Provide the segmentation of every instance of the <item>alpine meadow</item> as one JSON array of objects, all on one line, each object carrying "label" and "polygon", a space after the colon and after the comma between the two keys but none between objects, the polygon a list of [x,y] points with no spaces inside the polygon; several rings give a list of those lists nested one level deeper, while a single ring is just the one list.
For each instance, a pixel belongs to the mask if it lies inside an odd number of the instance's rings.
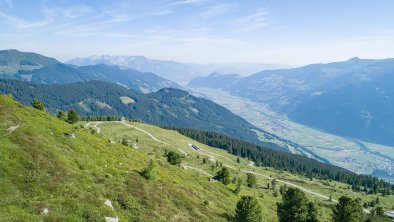
[{"label": "alpine meadow", "polygon": [[91,1],[0,0],[0,222],[122,222],[185,221],[281,222],[394,222],[394,22],[394,2],[389,0],[365,1],[330,1],[216,0],[148,0]]}]

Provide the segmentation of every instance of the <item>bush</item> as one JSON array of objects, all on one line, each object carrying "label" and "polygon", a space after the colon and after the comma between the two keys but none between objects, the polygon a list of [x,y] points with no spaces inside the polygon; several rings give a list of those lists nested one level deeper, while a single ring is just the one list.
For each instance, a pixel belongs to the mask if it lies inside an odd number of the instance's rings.
[{"label": "bush", "polygon": [[44,105],[40,100],[36,99],[34,99],[32,105],[35,109],[41,110],[45,110],[45,106]]},{"label": "bush", "polygon": [[235,217],[235,221],[238,222],[258,222],[262,221],[262,211],[261,207],[256,198],[249,196],[244,196],[237,203],[235,213],[236,211]]},{"label": "bush", "polygon": [[63,111],[59,111],[57,117],[57,118],[65,121],[66,119],[67,121],[67,113]]},{"label": "bush", "polygon": [[257,178],[254,174],[250,173],[247,173],[247,178],[246,182],[248,187],[250,188],[254,188],[256,186],[257,182]]},{"label": "bush", "polygon": [[181,163],[181,158],[179,154],[175,152],[171,151],[167,153],[167,160],[170,164],[175,165],[177,165]]},{"label": "bush", "polygon": [[220,181],[225,185],[227,185],[231,182],[230,178],[230,174],[229,170],[225,167],[223,167],[217,174],[215,178]]},{"label": "bush", "polygon": [[140,175],[149,180],[153,180],[157,178],[157,175],[154,169],[155,166],[153,160],[150,160],[147,167],[146,167],[141,171]]}]

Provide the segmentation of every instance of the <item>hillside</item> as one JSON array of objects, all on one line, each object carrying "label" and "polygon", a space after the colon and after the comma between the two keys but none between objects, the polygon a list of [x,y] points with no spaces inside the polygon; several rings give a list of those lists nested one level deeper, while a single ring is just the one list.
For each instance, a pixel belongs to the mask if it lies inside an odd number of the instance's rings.
[{"label": "hillside", "polygon": [[16,79],[34,83],[57,84],[80,82],[95,80],[107,81],[121,84],[144,93],[153,92],[167,87],[180,88],[182,87],[171,81],[158,76],[153,73],[144,73],[128,68],[119,68],[118,66],[99,64],[92,66],[79,67],[62,63],[52,58],[47,57],[34,53],[22,52],[15,50],[0,50],[0,78],[5,79]]},{"label": "hillside", "polygon": [[[287,116],[292,120],[310,127],[337,135],[379,144],[394,146],[394,131],[393,127],[394,121],[391,108],[394,104],[391,100],[391,88],[388,83],[392,82],[392,76],[394,72],[394,59],[382,59],[378,60],[353,58],[346,61],[322,64],[313,64],[297,68],[276,70],[266,70],[234,81],[230,84],[226,81],[215,81],[215,86],[201,84],[189,85],[191,87],[222,89],[234,96],[245,98],[268,107],[276,112]],[[214,77],[206,79],[214,82]]]},{"label": "hillside", "polygon": [[[321,221],[329,221],[332,203],[326,200],[330,194],[334,200],[344,194],[353,197],[360,197],[364,203],[375,200],[376,196],[352,192],[346,184],[309,179],[268,168],[251,166],[249,161],[242,159],[238,164],[235,156],[192,140],[172,131],[141,123],[121,122],[96,122],[70,125],[44,112],[23,106],[6,96],[0,96],[0,135],[1,152],[0,173],[2,177],[0,197],[2,201],[0,207],[1,221],[104,221],[104,217],[117,218],[122,221],[226,221],[232,218],[237,200],[244,195],[254,195],[263,207],[263,215],[266,221],[277,221],[275,202],[282,200],[276,190],[284,185],[297,187],[305,192],[308,198],[317,204]],[[240,194],[234,194],[235,184],[226,186],[220,183],[207,180],[219,170],[216,161],[229,168],[232,176],[245,178],[248,171],[258,176],[258,188],[249,188],[243,185]],[[166,150],[184,153],[181,166],[170,165],[163,156]],[[154,160],[157,177],[153,180],[147,180],[140,175],[141,170],[147,166],[148,160]],[[388,210],[393,202],[393,196],[380,196],[379,205]],[[278,184],[274,190],[264,188],[271,178],[276,178]],[[136,142],[129,146],[122,145],[121,141],[124,137]],[[200,148],[197,152],[187,145],[194,144]],[[205,157],[210,160],[206,163],[202,163]]]},{"label": "hillside", "polygon": [[143,121],[149,123],[199,129],[224,133],[228,135],[254,143],[261,144],[276,149],[286,150],[291,146],[297,147],[297,145],[287,142],[280,146],[279,145],[261,141],[255,131],[258,130],[263,137],[271,138],[276,136],[259,130],[254,126],[243,119],[224,108],[208,100],[192,96],[188,92],[176,89],[163,89],[155,93],[145,94],[130,90],[116,84],[95,81],[80,83],[53,85],[39,85],[13,80],[0,80],[0,92],[4,94],[12,94],[16,99],[24,104],[30,105],[35,97],[45,103],[49,112],[56,113],[60,110],[66,110],[73,109],[83,116],[91,115],[122,116],[132,119],[138,119]]},{"label": "hillside", "polygon": [[[305,99],[295,108],[289,112],[289,117],[296,121],[309,126],[342,136],[356,138],[370,142],[394,146],[394,112],[393,108],[394,100],[394,91],[392,85],[394,81],[394,60],[387,60],[366,67],[362,69],[335,80],[343,85],[315,96],[310,96]],[[351,82],[351,84],[343,84],[347,82]]]}]

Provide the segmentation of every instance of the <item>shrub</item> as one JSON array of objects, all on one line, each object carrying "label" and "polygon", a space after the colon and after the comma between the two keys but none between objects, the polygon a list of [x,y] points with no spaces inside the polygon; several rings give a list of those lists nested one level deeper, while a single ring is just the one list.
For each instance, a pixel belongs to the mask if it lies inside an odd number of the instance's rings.
[{"label": "shrub", "polygon": [[220,181],[225,185],[227,185],[231,182],[230,178],[230,174],[229,170],[225,167],[223,167],[217,174],[215,178]]},{"label": "shrub", "polygon": [[150,160],[147,167],[146,167],[141,171],[140,175],[149,180],[153,180],[157,178],[157,175],[154,169],[155,168],[155,164],[154,164],[153,160]]},{"label": "shrub", "polygon": [[40,100],[36,99],[34,99],[32,105],[35,109],[41,110],[45,110],[45,106],[44,105]]},{"label": "shrub", "polygon": [[257,178],[254,174],[250,173],[247,173],[247,178],[246,182],[248,187],[253,188],[256,186],[257,182]]},{"label": "shrub", "polygon": [[235,221],[238,222],[258,222],[262,221],[262,211],[261,207],[256,198],[249,196],[244,196],[237,202],[235,213],[236,211],[235,217]]},{"label": "shrub", "polygon": [[181,158],[179,154],[175,152],[171,151],[167,153],[167,160],[170,164],[175,165],[177,165],[181,163]]}]

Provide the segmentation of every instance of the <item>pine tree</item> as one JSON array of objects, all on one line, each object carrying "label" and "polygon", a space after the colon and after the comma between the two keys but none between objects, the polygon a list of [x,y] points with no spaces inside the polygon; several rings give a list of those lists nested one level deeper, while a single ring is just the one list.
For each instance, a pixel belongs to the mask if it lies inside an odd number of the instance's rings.
[{"label": "pine tree", "polygon": [[262,211],[261,207],[256,198],[249,196],[244,196],[238,201],[235,212],[236,212],[235,217],[235,221],[238,222],[261,222],[262,220]]},{"label": "pine tree", "polygon": [[299,189],[290,187],[286,189],[286,190],[283,194],[281,203],[277,203],[277,211],[278,217],[280,222],[313,222],[317,221],[317,210],[314,205],[314,204],[309,202],[304,192]]},{"label": "pine tree", "polygon": [[352,199],[346,196],[341,196],[343,197],[339,198],[338,202],[334,208],[333,207],[333,212],[332,221],[335,222],[357,222],[362,221],[363,215],[363,209],[362,207],[359,199]]},{"label": "pine tree", "polygon": [[71,124],[73,124],[79,121],[79,118],[75,110],[69,110],[67,116],[67,122]]}]

